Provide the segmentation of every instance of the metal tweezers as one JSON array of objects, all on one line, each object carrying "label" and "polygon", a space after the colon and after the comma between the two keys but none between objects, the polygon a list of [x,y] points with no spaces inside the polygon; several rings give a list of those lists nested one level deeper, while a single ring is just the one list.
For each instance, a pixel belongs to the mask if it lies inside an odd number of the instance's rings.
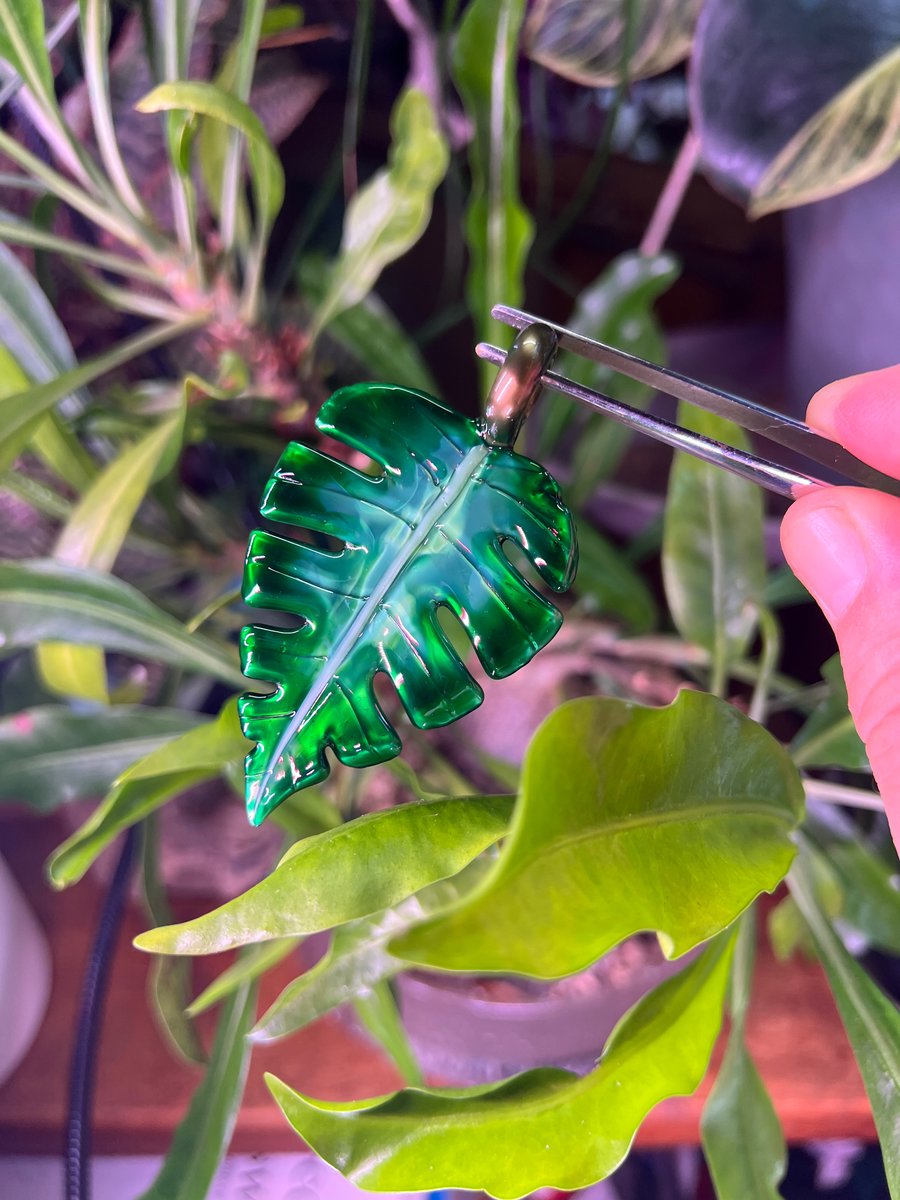
[{"label": "metal tweezers", "polygon": [[[791,500],[808,491],[838,484],[862,485],[900,496],[900,483],[865,464],[837,444],[797,420],[586,337],[554,323],[512,307],[496,305],[491,316],[521,331],[511,352],[483,342],[476,347],[477,356],[515,371],[512,358],[521,339],[531,337],[530,360],[526,354],[526,384],[518,376],[513,382],[520,388],[529,388],[532,399],[542,385],[560,392],[646,435],[745,478]],[[567,350],[655,389],[723,417],[818,464],[837,478],[822,478],[726,445],[613,399],[548,369],[557,348]],[[502,411],[504,389],[500,372],[492,393]]]}]

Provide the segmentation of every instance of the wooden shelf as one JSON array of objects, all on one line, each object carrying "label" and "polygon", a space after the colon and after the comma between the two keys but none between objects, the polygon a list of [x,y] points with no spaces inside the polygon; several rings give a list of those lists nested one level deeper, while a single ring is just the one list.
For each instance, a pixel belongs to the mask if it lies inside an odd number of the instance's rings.
[{"label": "wooden shelf", "polygon": [[[0,1153],[60,1153],[63,1142],[67,1080],[79,991],[102,892],[91,876],[71,891],[55,895],[43,882],[42,866],[47,854],[65,835],[56,819],[5,814],[0,821],[0,849],[28,895],[52,945],[54,979],[51,1006],[37,1038],[23,1063],[0,1091]],[[853,1137],[874,1140],[874,1128],[861,1080],[819,965],[798,960],[777,964],[764,944],[760,951],[748,1032],[749,1048],[768,1086],[789,1140]],[[115,955],[101,1046],[93,1129],[93,1148],[97,1153],[138,1154],[163,1152],[201,1074],[175,1059],[158,1032],[146,999],[149,958],[133,949],[130,939],[145,926],[137,907],[129,908]],[[299,1144],[270,1098],[262,1074],[269,1069],[309,1094],[335,1100],[384,1093],[400,1085],[397,1075],[381,1054],[336,1017],[325,1018],[283,1042],[254,1052],[245,1097],[232,1145],[237,1152],[295,1151]],[[697,1143],[700,1112],[708,1083],[694,1096],[666,1101],[649,1115],[639,1135],[639,1145],[658,1147]],[[296,971],[289,961],[271,973],[262,999],[268,1004]],[[196,960],[197,987],[205,986],[228,960],[221,957]],[[208,1013],[200,1028],[208,1036],[216,1017]]]}]

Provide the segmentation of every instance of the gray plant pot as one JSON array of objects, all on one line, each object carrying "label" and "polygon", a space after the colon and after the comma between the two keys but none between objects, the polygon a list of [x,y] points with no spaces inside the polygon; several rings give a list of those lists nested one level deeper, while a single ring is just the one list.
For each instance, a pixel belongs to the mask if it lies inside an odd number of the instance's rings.
[{"label": "gray plant pot", "polygon": [[608,965],[550,985],[519,980],[523,989],[516,999],[517,985],[512,981],[415,972],[401,977],[398,982],[399,1001],[406,1030],[425,1073],[452,1084],[471,1085],[499,1080],[537,1066],[558,1066],[584,1074],[595,1065],[612,1030],[629,1008],[651,989],[684,967],[688,956],[675,962],[666,962],[653,939],[631,939],[601,961]]},{"label": "gray plant pot", "polygon": [[792,409],[802,416],[809,398],[819,388],[832,380],[900,363],[900,163],[872,181],[837,196],[785,213],[789,280],[788,345],[788,381]]}]

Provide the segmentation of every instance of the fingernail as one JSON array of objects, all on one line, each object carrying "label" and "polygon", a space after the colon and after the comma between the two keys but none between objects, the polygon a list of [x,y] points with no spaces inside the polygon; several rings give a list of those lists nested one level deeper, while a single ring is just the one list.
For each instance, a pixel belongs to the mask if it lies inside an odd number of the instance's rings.
[{"label": "fingernail", "polygon": [[833,625],[841,620],[862,591],[868,574],[868,566],[863,542],[853,521],[840,506],[824,504],[805,514],[803,521],[803,543],[800,553],[802,561],[794,566],[803,582],[814,596]]}]

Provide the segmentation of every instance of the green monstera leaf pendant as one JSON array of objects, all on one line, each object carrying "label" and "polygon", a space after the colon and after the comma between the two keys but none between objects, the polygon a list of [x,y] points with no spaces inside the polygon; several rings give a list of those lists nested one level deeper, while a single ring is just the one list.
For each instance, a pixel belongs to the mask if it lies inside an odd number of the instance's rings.
[{"label": "green monstera leaf pendant", "polygon": [[345,764],[362,768],[397,756],[402,742],[377,700],[373,684],[379,671],[390,678],[410,719],[421,729],[446,725],[476,708],[484,696],[439,624],[438,608],[447,607],[462,625],[488,675],[501,679],[520,668],[557,633],[562,616],[523,576],[504,551],[506,542],[518,548],[552,590],[566,590],[577,562],[573,523],[553,479],[539,464],[485,438],[478,426],[423,393],[396,386],[368,383],[341,389],[326,402],[316,423],[319,430],[373,459],[378,473],[369,474],[302,444],[289,443],[268,484],[259,510],[265,518],[344,543],[338,552],[261,529],[251,535],[244,577],[244,600],[252,607],[283,612],[296,620],[292,628],[250,625],[242,632],[242,659],[245,676],[275,683],[272,694],[244,694],[239,703],[243,732],[257,744],[246,760],[247,812],[255,825],[291,794],[328,776],[327,747]]}]

